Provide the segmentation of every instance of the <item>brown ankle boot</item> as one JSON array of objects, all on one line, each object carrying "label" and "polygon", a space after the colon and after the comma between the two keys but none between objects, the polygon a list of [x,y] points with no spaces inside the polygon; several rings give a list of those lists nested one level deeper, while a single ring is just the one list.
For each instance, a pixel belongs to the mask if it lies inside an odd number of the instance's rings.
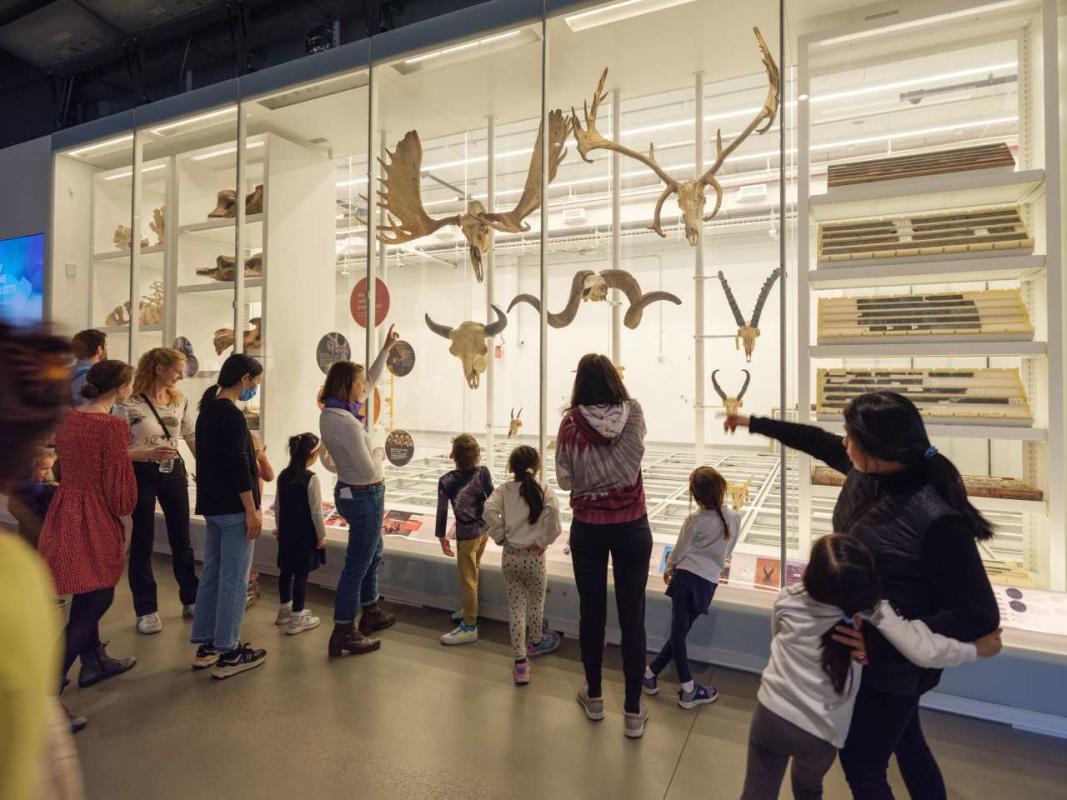
[{"label": "brown ankle boot", "polygon": [[368,653],[380,648],[381,644],[379,640],[363,636],[357,629],[354,622],[335,625],[329,641],[328,652],[330,658],[336,658],[342,656],[346,652],[356,655]]},{"label": "brown ankle boot", "polygon": [[359,623],[359,631],[365,636],[377,631],[388,628],[395,624],[397,620],[396,616],[385,611],[380,599],[373,604],[364,608],[362,616]]}]

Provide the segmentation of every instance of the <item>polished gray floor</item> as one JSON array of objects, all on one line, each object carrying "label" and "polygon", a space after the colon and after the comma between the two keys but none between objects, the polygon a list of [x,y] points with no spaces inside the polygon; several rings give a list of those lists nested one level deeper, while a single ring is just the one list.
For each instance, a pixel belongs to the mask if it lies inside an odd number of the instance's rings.
[{"label": "polished gray floor", "polygon": [[[586,722],[573,698],[582,676],[576,641],[566,640],[559,654],[535,662],[531,686],[515,688],[505,625],[484,624],[479,644],[444,649],[437,638],[449,623],[444,612],[400,607],[400,624],[384,633],[382,651],[366,656],[328,662],[325,654],[332,594],[314,589],[309,605],[323,617],[322,628],[290,638],[273,625],[276,608],[272,580],[264,578],[264,596],[246,615],[243,635],[270,652],[265,666],[223,682],[190,670],[189,622],[182,622],[168,562],[157,562],[165,627],[159,636],[137,636],[128,590],[122,585],[102,631],[114,655],[136,655],[140,662],[132,672],[88,690],[68,689],[64,698],[71,707],[90,716],[90,728],[77,736],[89,797],[111,800],[230,798],[442,798],[622,798],[675,800],[737,798],[743,778],[747,731],[757,685],[756,676],[720,669],[703,671],[721,691],[719,702],[692,713],[674,706],[669,689],[650,702],[651,718],[645,739],[631,742],[623,737],[618,650],[609,648],[605,686],[609,714],[601,724]],[[1067,798],[1067,742],[1019,732],[1003,726],[930,712],[923,719],[954,798]],[[826,798],[849,797],[837,766],[827,780]],[[895,775],[898,796],[908,796]]]}]

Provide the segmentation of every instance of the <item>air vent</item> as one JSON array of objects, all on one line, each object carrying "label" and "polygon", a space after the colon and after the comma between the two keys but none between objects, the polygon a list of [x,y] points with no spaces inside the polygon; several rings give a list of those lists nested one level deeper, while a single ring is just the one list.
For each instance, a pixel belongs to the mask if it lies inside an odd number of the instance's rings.
[{"label": "air vent", "polygon": [[585,224],[588,218],[585,208],[573,208],[571,209],[564,209],[562,213],[562,224],[568,226],[576,226]]},{"label": "air vent", "polygon": [[749,185],[741,186],[736,196],[736,202],[740,204],[753,204],[762,202],[766,200],[768,193],[768,186],[765,184]]}]

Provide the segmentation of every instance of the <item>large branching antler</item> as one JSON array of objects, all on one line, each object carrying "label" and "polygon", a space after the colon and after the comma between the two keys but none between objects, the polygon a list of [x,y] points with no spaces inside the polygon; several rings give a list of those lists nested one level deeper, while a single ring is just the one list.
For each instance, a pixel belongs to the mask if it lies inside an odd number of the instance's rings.
[{"label": "large branching antler", "polygon": [[663,169],[655,159],[654,146],[651,142],[647,155],[633,149],[612,141],[603,136],[596,127],[600,104],[608,97],[604,87],[608,71],[605,67],[600,77],[591,105],[587,102],[582,105],[585,121],[584,129],[573,106],[571,112],[571,123],[580,156],[588,163],[593,163],[587,154],[594,150],[607,150],[637,160],[652,170],[666,185],[657,201],[651,229],[664,238],[660,218],[663,204],[667,198],[678,190],[680,183]]},{"label": "large branching antler", "polygon": [[733,153],[753,132],[761,134],[770,129],[776,117],[780,104],[779,88],[780,72],[759,29],[754,27],[754,31],[768,78],[768,91],[764,104],[751,121],[729,145],[723,147],[721,127],[716,133],[716,143],[717,155],[716,159],[701,178],[700,182],[714,189],[716,193],[716,203],[710,214],[704,217],[705,222],[712,219],[720,209],[724,194],[724,189],[715,177],[729,155]]},{"label": "large branching antler", "polygon": [[415,240],[432,233],[446,225],[459,225],[459,216],[432,219],[425,211],[421,199],[420,183],[421,179],[422,146],[417,132],[413,130],[407,133],[392,153],[387,150],[388,162],[382,158],[378,159],[384,171],[382,186],[377,192],[380,204],[388,214],[389,224],[381,225],[377,233],[378,241],[387,244],[399,244]]}]

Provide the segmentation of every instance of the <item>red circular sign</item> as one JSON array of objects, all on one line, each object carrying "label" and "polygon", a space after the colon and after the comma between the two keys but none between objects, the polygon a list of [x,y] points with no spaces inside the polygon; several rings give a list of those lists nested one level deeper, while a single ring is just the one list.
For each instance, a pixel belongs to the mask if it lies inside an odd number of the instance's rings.
[{"label": "red circular sign", "polygon": [[[350,310],[354,320],[362,327],[367,328],[367,305],[368,283],[366,278],[361,278],[350,295]],[[390,298],[388,289],[382,279],[376,278],[375,305],[375,326],[381,325],[387,316],[390,304]]]}]

